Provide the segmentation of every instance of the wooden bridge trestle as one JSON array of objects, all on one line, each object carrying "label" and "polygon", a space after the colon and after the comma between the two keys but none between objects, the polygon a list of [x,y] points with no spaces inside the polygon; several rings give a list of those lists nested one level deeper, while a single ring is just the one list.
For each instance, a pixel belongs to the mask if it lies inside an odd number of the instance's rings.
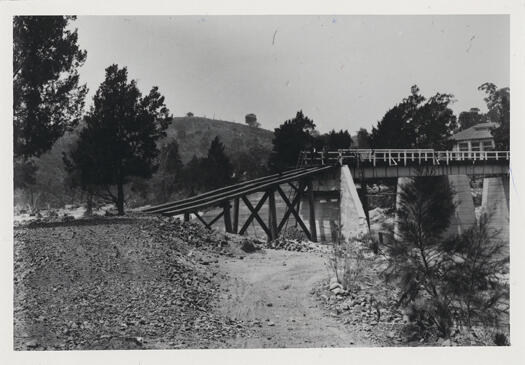
[{"label": "wooden bridge trestle", "polygon": [[[170,216],[183,215],[185,221],[189,221],[192,213],[208,230],[223,217],[225,231],[231,233],[245,234],[250,225],[255,220],[265,232],[269,241],[276,239],[285,227],[288,220],[292,215],[309,240],[316,242],[317,238],[315,219],[315,205],[312,178],[335,167],[334,165],[296,169],[232,185],[178,201],[162,204],[144,209],[143,212]],[[308,193],[309,209],[309,228],[299,214],[300,199]],[[220,213],[208,222],[203,218],[200,211],[214,207],[221,207]],[[280,221],[278,220],[275,199],[277,193],[286,204],[286,209]],[[239,219],[240,204],[241,200],[251,213],[241,226]],[[254,206],[248,198],[249,194],[263,192],[262,196]],[[268,201],[268,219],[266,223],[260,214],[260,210]],[[293,190],[293,198],[289,199],[281,185],[288,185]],[[293,184],[298,181],[298,185]]]}]

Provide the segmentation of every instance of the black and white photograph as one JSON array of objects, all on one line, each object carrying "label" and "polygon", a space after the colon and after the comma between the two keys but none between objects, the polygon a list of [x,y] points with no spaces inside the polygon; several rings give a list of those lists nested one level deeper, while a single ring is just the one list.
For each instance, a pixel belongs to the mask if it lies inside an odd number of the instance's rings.
[{"label": "black and white photograph", "polygon": [[[116,350],[186,350],[369,348],[512,348],[515,338],[510,314],[522,310],[511,305],[511,262],[517,242],[511,242],[510,196],[519,198],[514,148],[522,135],[511,131],[511,59],[511,15],[507,13],[375,14],[246,14],[149,14],[30,13],[26,10],[9,16],[12,39],[9,82],[12,118],[6,138],[11,155],[6,157],[12,176],[9,232],[10,312],[12,342],[4,345],[16,354]],[[513,209],[512,226],[521,222]]]}]

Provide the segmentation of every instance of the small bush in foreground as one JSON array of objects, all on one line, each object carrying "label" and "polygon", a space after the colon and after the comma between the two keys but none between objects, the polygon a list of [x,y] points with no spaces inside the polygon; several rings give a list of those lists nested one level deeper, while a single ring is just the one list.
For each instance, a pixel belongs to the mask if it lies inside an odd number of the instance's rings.
[{"label": "small bush in foreground", "polygon": [[344,289],[353,292],[360,290],[359,282],[361,278],[365,268],[368,264],[368,260],[366,256],[367,251],[371,252],[371,238],[369,234],[347,240],[342,237],[336,242],[332,243],[332,252],[329,260],[329,264],[337,280],[337,282],[341,284]]},{"label": "small bush in foreground", "polygon": [[508,285],[505,281],[505,256],[502,252],[504,245],[495,241],[487,232],[486,223],[482,223],[453,238],[445,239],[441,238],[449,224],[450,217],[454,210],[454,206],[452,202],[453,192],[447,184],[439,184],[439,179],[415,178],[412,182],[406,185],[401,194],[401,200],[398,208],[399,236],[387,245],[385,252],[390,263],[384,275],[388,282],[394,282],[399,289],[398,305],[404,309],[412,323],[416,323],[423,332],[433,328],[437,329],[441,337],[449,337],[453,328],[457,326],[487,325],[496,326],[507,310]]}]

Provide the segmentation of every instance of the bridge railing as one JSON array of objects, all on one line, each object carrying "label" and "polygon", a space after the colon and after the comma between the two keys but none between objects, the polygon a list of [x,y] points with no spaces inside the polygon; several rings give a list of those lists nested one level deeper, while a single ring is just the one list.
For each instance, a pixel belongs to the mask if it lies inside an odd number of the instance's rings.
[{"label": "bridge railing", "polygon": [[335,151],[302,151],[299,158],[302,165],[351,164],[359,164],[363,163],[373,166],[379,165],[384,166],[442,165],[445,165],[470,162],[473,163],[479,163],[485,161],[510,161],[510,151],[435,151],[431,149],[342,149]]}]

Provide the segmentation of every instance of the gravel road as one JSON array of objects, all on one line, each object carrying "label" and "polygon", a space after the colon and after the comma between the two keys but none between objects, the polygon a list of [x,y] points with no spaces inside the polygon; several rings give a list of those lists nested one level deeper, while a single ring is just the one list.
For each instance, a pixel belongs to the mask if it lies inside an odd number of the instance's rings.
[{"label": "gravel road", "polygon": [[226,273],[231,278],[222,285],[222,296],[217,306],[222,313],[250,325],[252,332],[249,336],[230,340],[227,345],[233,348],[269,348],[334,347],[366,346],[371,345],[348,325],[344,325],[329,315],[313,293],[312,289],[328,278],[327,255],[317,252],[292,252],[280,250],[266,250],[247,256],[242,260],[235,258],[220,258],[220,270]]}]

